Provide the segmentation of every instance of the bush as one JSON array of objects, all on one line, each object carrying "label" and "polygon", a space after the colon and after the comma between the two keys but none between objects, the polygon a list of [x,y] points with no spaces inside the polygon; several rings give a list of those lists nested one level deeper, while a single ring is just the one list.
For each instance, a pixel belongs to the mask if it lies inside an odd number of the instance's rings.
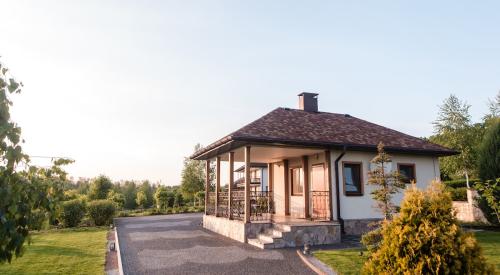
[{"label": "bush", "polygon": [[444,186],[438,183],[432,183],[427,191],[409,190],[405,193],[400,212],[392,221],[383,222],[382,229],[382,240],[380,246],[370,257],[363,267],[363,272],[367,274],[399,274],[403,273],[414,274],[493,274],[494,266],[488,265],[476,240],[471,233],[463,233],[457,221],[452,212],[452,203],[450,194],[444,191]]},{"label": "bush", "polygon": [[465,187],[460,187],[456,188],[446,187],[446,191],[449,192],[453,201],[467,201],[467,188]]},{"label": "bush", "polygon": [[77,199],[72,200],[63,202],[60,217],[65,227],[74,227],[78,226],[82,219],[85,215],[85,206],[83,202]]},{"label": "bush", "polygon": [[[466,183],[466,179],[460,179],[458,180],[443,181],[442,183],[446,186],[452,188],[465,188],[467,187]],[[473,188],[475,184],[475,183],[481,181],[478,179],[469,179],[469,183],[471,188]]]},{"label": "bush", "polygon": [[89,216],[96,226],[107,225],[111,224],[116,210],[115,205],[112,201],[106,200],[96,200],[88,203],[88,208],[87,206]]},{"label": "bush", "polygon": [[30,223],[30,230],[37,230],[37,231],[50,228],[49,227],[49,220],[48,215],[50,214],[43,210],[38,209],[31,212]]}]

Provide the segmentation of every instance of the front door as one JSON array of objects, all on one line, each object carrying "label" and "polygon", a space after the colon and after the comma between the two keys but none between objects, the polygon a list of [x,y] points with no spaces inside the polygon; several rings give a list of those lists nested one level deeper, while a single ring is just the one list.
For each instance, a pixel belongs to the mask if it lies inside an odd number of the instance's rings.
[{"label": "front door", "polygon": [[328,219],[328,189],[326,180],[325,169],[324,164],[318,164],[312,166],[311,173],[311,185],[312,205],[313,213],[312,217],[315,219]]}]

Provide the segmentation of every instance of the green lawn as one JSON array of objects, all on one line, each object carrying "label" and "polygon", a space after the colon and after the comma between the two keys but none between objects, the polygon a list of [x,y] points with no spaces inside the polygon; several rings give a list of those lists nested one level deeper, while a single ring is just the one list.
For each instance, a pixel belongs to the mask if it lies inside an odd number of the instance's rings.
[{"label": "green lawn", "polygon": [[[359,274],[364,262],[367,260],[366,251],[364,251],[363,256],[358,255],[362,249],[344,249],[342,250],[323,250],[314,252],[314,256],[341,274]],[[494,264],[498,273],[500,270],[500,232],[493,232],[490,231],[486,232],[476,232],[475,235],[480,244],[483,249],[483,252],[489,263]]]},{"label": "green lawn", "polygon": [[0,274],[104,274],[104,269],[106,246],[106,235],[109,228],[82,228],[74,229],[53,230],[32,234],[32,244],[27,246],[23,256],[13,260],[11,264],[0,264]]}]

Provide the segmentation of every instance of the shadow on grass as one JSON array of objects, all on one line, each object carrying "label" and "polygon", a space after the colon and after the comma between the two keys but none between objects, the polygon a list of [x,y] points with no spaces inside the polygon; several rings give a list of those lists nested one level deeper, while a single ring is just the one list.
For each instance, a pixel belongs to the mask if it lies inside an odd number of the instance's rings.
[{"label": "shadow on grass", "polygon": [[30,248],[30,254],[43,255],[47,255],[68,256],[77,256],[81,257],[94,256],[96,255],[89,254],[77,248],[69,247],[56,246],[46,245],[37,244],[37,245]]}]

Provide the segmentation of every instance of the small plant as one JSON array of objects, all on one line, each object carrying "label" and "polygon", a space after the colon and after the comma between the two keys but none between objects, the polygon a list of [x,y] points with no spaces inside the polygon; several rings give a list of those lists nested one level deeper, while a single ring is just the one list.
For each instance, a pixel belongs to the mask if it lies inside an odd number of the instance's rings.
[{"label": "small plant", "polygon": [[407,191],[402,203],[400,213],[391,221],[384,221],[382,225],[380,247],[373,253],[363,267],[363,273],[372,274],[493,274],[495,268],[488,264],[476,240],[471,233],[463,233],[453,213],[451,195],[444,191],[443,185],[434,181],[425,192],[415,189]]},{"label": "small plant", "polygon": [[111,223],[116,211],[115,204],[108,200],[98,200],[89,202],[87,207],[89,216],[92,220],[96,226],[108,225]]},{"label": "small plant", "polygon": [[65,227],[75,227],[79,225],[82,219],[85,215],[85,206],[83,202],[77,199],[72,200],[63,202],[60,216],[61,220]]}]

